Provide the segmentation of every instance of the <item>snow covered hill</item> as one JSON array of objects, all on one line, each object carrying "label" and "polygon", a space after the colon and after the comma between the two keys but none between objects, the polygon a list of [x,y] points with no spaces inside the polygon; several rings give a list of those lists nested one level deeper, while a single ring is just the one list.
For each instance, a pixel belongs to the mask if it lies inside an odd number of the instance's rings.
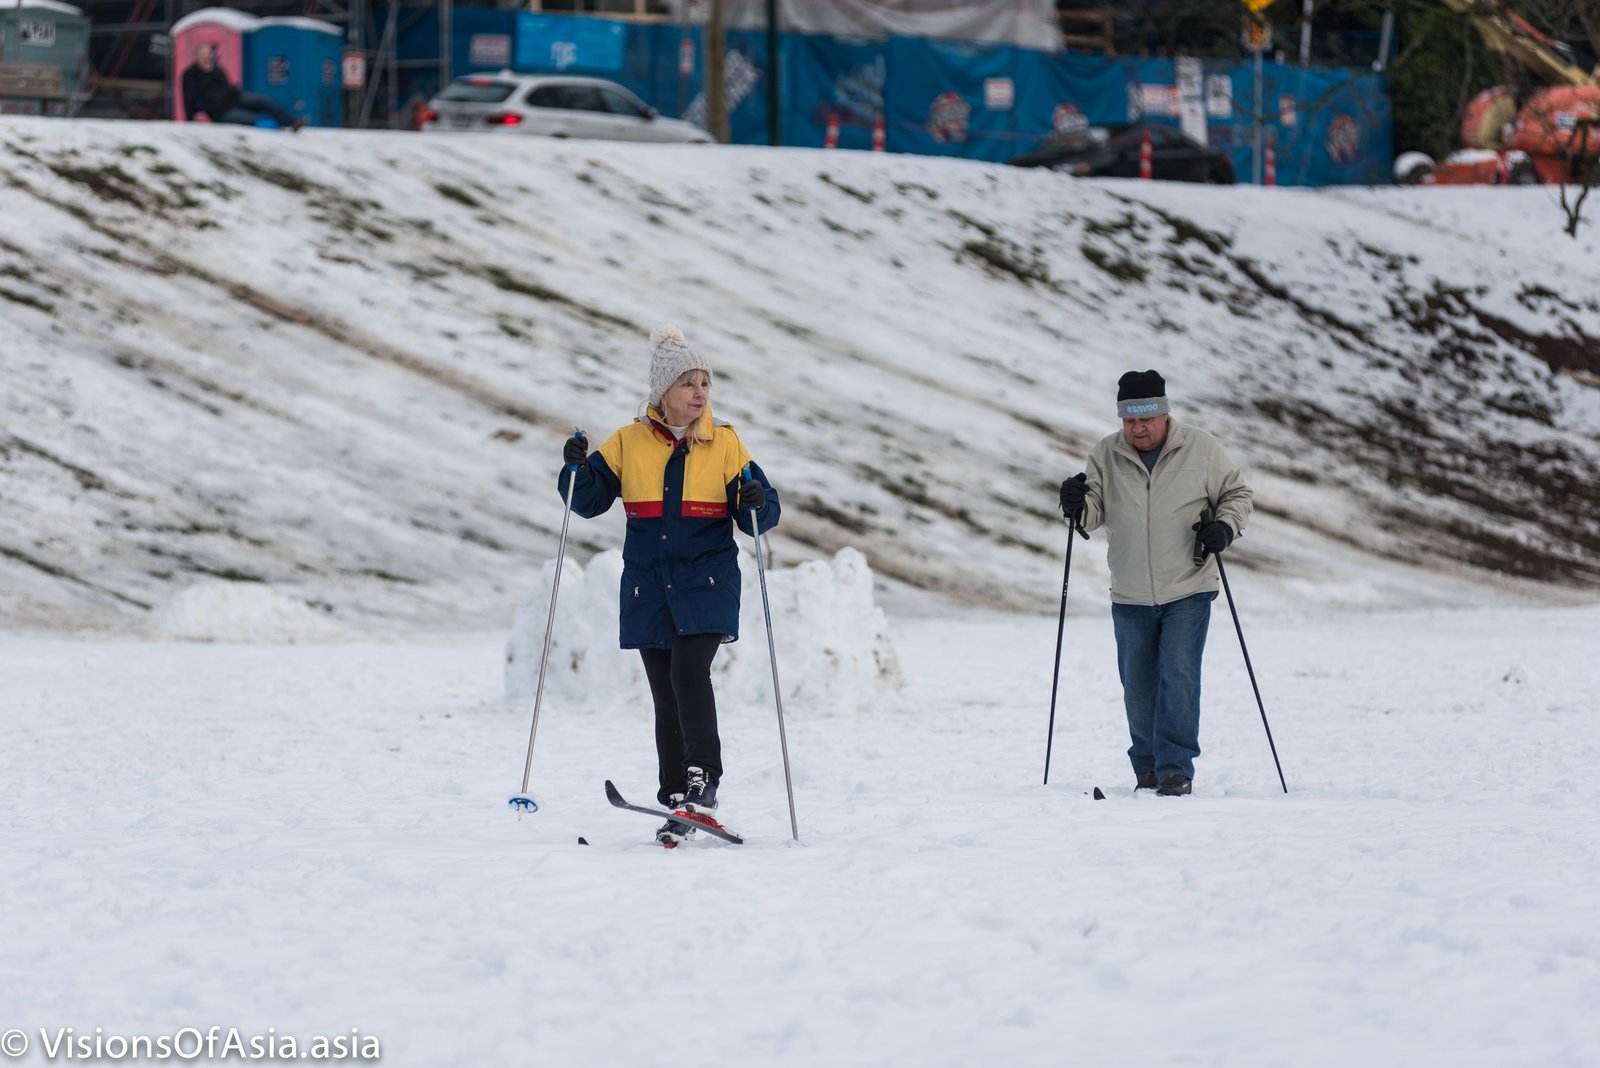
[{"label": "snow covered hill", "polygon": [[[13,624],[155,631],[196,582],[263,584],[343,630],[503,626],[554,545],[561,507],[552,487],[560,442],[575,424],[600,435],[631,418],[643,386],[650,327],[677,321],[717,367],[717,414],[733,421],[786,496],[785,523],[771,545],[781,564],[859,546],[904,605],[925,591],[972,604],[1051,611],[1065,543],[1053,487],[1114,424],[1114,379],[1127,368],[1163,369],[1179,413],[1226,436],[1258,488],[1258,521],[1230,556],[1264,596],[1369,605],[1469,599],[1463,579],[1550,596],[1600,587],[1600,258],[1593,226],[1572,243],[1547,190],[1257,190],[1084,181],[958,161],[789,150],[668,148],[329,131],[298,135],[161,125],[7,120],[0,129],[0,366],[6,378],[0,446],[0,609]],[[620,519],[574,524],[583,556],[620,542]],[[1105,576],[1099,539],[1079,553],[1089,589]]]}]

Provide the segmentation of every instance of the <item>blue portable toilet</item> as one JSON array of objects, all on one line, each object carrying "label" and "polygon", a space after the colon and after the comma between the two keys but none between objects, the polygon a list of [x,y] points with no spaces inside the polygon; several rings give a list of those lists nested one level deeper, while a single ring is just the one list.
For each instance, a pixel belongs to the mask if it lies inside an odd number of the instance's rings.
[{"label": "blue portable toilet", "polygon": [[343,93],[341,84],[342,30],[326,22],[303,17],[279,17],[262,19],[250,37],[246,50],[245,84],[249,89],[266,95],[298,117],[304,117],[310,126],[335,127],[343,126]]}]

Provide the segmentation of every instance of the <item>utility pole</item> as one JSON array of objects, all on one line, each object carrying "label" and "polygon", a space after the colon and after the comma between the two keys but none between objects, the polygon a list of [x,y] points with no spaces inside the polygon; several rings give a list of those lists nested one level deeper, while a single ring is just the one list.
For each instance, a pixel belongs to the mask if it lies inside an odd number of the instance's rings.
[{"label": "utility pole", "polygon": [[711,15],[705,59],[707,72],[705,91],[707,95],[707,119],[710,132],[717,142],[726,144],[730,141],[729,118],[727,109],[725,51],[726,53],[726,14],[724,0],[712,0]]}]

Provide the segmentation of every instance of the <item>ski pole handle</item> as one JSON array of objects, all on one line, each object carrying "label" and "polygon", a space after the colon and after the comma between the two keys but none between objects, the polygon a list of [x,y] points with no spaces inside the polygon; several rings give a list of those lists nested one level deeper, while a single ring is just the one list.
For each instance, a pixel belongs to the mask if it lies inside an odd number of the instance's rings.
[{"label": "ski pole handle", "polygon": [[[566,506],[570,512],[572,497],[575,491],[576,475],[580,464],[575,463],[567,465],[569,475],[566,497]],[[573,436],[587,445],[587,436],[585,432],[575,427]]]},{"label": "ski pole handle", "polygon": [[1193,562],[1196,569],[1204,565],[1207,554],[1201,539],[1201,533],[1204,529],[1214,518],[1214,514],[1209,505],[1202,512],[1196,527],[1196,534],[1193,551]]},{"label": "ski pole handle", "polygon": [[[749,511],[751,524],[752,536],[759,541],[760,532],[755,508],[751,507]],[[747,485],[753,480],[750,470],[750,464],[748,463],[741,468],[741,486]]]}]

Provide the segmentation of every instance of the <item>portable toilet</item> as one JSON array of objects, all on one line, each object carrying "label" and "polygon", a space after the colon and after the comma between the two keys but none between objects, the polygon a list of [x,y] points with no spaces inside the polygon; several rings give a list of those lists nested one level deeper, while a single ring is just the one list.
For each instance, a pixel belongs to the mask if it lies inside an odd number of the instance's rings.
[{"label": "portable toilet", "polygon": [[250,38],[246,52],[246,87],[267,96],[312,126],[337,127],[343,125],[343,94],[340,81],[343,35],[341,29],[324,21],[303,17],[276,17],[263,19]]},{"label": "portable toilet", "polygon": [[89,96],[86,90],[90,21],[77,7],[54,0],[0,0],[0,114],[75,116]]},{"label": "portable toilet", "polygon": [[[182,88],[182,73],[194,65],[196,49],[203,44],[216,45],[217,65],[235,85],[245,89],[251,89],[245,77],[247,41],[260,24],[260,20],[242,12],[225,8],[207,8],[195,12],[181,19],[173,25],[171,32],[173,62],[171,96],[174,121],[183,121],[188,118]],[[202,113],[196,110],[192,121],[210,121]]]}]

